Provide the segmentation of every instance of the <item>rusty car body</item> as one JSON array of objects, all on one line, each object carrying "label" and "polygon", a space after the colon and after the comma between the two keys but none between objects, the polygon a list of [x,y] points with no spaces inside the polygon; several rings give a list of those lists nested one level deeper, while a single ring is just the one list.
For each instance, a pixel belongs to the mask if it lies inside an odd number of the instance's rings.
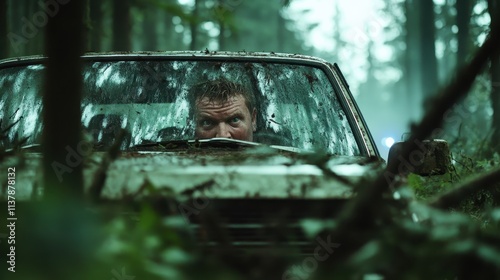
[{"label": "rusty car body", "polygon": [[[62,181],[76,164],[83,164],[86,190],[91,187],[93,177],[99,169],[108,149],[119,139],[120,155],[106,167],[106,179],[99,194],[102,200],[127,203],[152,197],[170,202],[160,207],[159,211],[184,217],[197,232],[201,232],[204,217],[210,213],[217,214],[233,245],[245,248],[298,244],[302,251],[312,253],[312,239],[307,239],[299,223],[305,219],[331,218],[354,193],[357,183],[382,169],[384,164],[361,113],[338,66],[314,57],[290,54],[235,52],[179,52],[113,53],[86,54],[82,58],[84,67],[82,74],[84,83],[82,105],[83,140],[80,147],[68,148],[67,162],[56,163],[54,170]],[[0,118],[2,122],[2,166],[24,165],[18,169],[17,200],[30,200],[42,197],[40,138],[43,128],[40,117],[43,107],[41,96],[45,57],[26,57],[17,59],[7,59],[0,62]],[[237,81],[251,89],[256,96],[259,111],[255,142],[219,138],[211,139],[194,139],[186,96],[194,83],[221,77]],[[266,224],[275,226],[278,220],[285,221],[290,231],[287,237],[274,238],[262,231]],[[217,244],[217,237],[199,233],[199,240],[208,244]],[[21,157],[8,154],[8,151],[25,151]],[[3,185],[1,195],[6,197],[6,189]]]}]

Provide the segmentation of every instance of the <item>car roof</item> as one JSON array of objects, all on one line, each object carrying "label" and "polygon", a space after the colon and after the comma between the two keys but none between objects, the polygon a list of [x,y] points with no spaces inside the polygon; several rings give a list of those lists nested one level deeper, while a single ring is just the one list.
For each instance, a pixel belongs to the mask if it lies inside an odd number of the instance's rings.
[{"label": "car roof", "polygon": [[[307,55],[287,53],[263,52],[237,51],[210,51],[207,49],[200,51],[142,51],[120,52],[88,52],[81,56],[85,60],[90,60],[99,58],[106,60],[118,60],[123,59],[128,60],[141,59],[166,59],[171,58],[194,59],[219,59],[224,58],[237,60],[252,60],[259,59],[271,62],[271,61],[293,63],[303,63],[316,65],[320,64],[331,67],[331,64],[326,60],[316,57]],[[46,59],[44,55],[34,55],[30,56],[25,56],[8,58],[0,60],[0,65],[5,66],[13,64],[17,65],[22,64],[27,64]]]}]

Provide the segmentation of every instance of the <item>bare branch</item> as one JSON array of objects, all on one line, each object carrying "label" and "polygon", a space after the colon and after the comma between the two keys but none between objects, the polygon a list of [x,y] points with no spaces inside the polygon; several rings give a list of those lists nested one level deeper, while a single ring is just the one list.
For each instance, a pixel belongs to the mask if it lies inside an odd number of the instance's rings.
[{"label": "bare branch", "polygon": [[459,205],[459,203],[465,200],[478,191],[488,189],[496,184],[500,184],[500,168],[496,168],[475,178],[466,181],[460,184],[455,188],[433,200],[430,205],[438,208],[445,209]]},{"label": "bare branch", "polygon": [[[403,147],[402,155],[405,159],[414,151],[418,151],[420,141],[432,134],[434,128],[441,126],[444,114],[457,102],[461,99],[466,96],[476,77],[484,68],[492,55],[500,50],[500,34],[498,33],[490,33],[490,35],[470,62],[464,65],[447,87],[442,90],[432,103],[427,113],[419,124],[413,127],[411,137]],[[398,173],[399,163],[396,161],[391,161],[384,172],[376,179],[371,186],[363,188],[345,207],[339,217],[337,226],[332,234],[335,238],[337,242],[348,242],[353,240],[351,235],[358,230],[364,230],[371,227],[375,227],[378,221],[384,220],[383,214],[385,210],[383,197],[393,186]],[[362,245],[365,241],[358,240],[354,243],[349,244],[350,249],[336,260],[340,262]]]}]

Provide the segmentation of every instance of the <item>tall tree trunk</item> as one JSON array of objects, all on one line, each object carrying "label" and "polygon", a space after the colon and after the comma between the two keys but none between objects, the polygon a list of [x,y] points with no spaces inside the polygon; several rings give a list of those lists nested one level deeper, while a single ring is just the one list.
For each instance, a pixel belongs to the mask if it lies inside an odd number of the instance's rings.
[{"label": "tall tree trunk", "polygon": [[191,40],[190,44],[190,48],[191,50],[195,50],[197,46],[198,29],[199,13],[199,0],[194,0],[194,4],[192,14],[192,18],[190,24]]},{"label": "tall tree trunk", "polygon": [[8,5],[8,0],[0,0],[0,34],[2,34],[0,37],[0,59],[2,59],[8,57],[8,37],[6,36],[8,28],[8,15],[7,11]]},{"label": "tall tree trunk", "polygon": [[419,0],[420,7],[420,11],[421,49],[422,76],[421,82],[423,87],[423,94],[424,98],[427,98],[437,91],[438,82],[437,69],[437,59],[435,53],[435,17],[433,0]]},{"label": "tall tree trunk", "polygon": [[160,9],[158,12],[158,40],[158,48],[163,51],[170,50],[180,49],[175,46],[175,42],[173,35],[174,33],[173,28],[172,15]]},{"label": "tall tree trunk", "polygon": [[456,5],[457,14],[456,18],[456,22],[458,29],[457,40],[458,44],[457,59],[457,65],[461,65],[465,63],[469,54],[470,50],[471,40],[469,35],[471,15],[472,11],[472,4],[471,0],[457,0]]},{"label": "tall tree trunk", "polygon": [[281,12],[283,8],[279,8],[277,12],[277,31],[276,29],[277,34],[276,38],[277,38],[276,48],[275,52],[286,52],[285,45],[286,47],[285,39],[286,41],[285,32],[285,21],[283,17]]},{"label": "tall tree trunk", "polygon": [[103,34],[102,30],[103,28],[103,17],[102,2],[99,0],[88,0],[89,2],[88,13],[89,11],[89,30],[88,34],[89,44],[89,51],[101,51],[102,45],[101,47],[101,42]]},{"label": "tall tree trunk", "polygon": [[[80,57],[84,51],[83,26],[83,16],[84,0],[60,1],[59,10],[54,16],[49,18],[46,30],[45,51],[47,56],[43,97],[43,120],[42,149],[43,155],[44,197],[45,203],[31,210],[36,210],[35,214],[27,217],[27,222],[35,228],[46,226],[63,235],[43,234],[37,237],[43,248],[50,248],[57,252],[56,260],[48,261],[43,258],[46,254],[45,250],[39,248],[31,251],[31,260],[36,260],[43,269],[44,277],[51,279],[68,279],[81,280],[86,279],[86,273],[75,273],[75,271],[88,271],[88,247],[82,244],[90,245],[88,237],[80,234],[88,227],[87,218],[83,212],[83,197],[84,193],[83,174],[83,159],[82,144],[80,140],[81,130],[81,94],[82,84],[81,61]],[[57,260],[64,260],[64,269],[61,269],[61,262]]]},{"label": "tall tree trunk", "polygon": [[[29,32],[25,32],[28,34],[32,34],[27,43],[25,46],[25,54],[23,55],[33,55],[33,47],[35,43],[34,41],[39,37],[39,35],[40,29],[38,28],[34,25],[32,7],[31,9],[32,3],[32,2],[25,0],[20,1],[23,3],[21,13],[24,17],[23,22],[23,28],[29,29],[34,31]],[[29,28],[25,27],[28,26],[33,26]]]},{"label": "tall tree trunk", "polygon": [[[490,69],[491,81],[492,89],[490,97],[493,110],[492,123],[493,133],[492,140],[493,148],[500,149],[500,144],[497,139],[500,139],[500,55],[497,51],[497,54],[491,57],[491,64]],[[500,32],[500,0],[488,0],[488,10],[490,15],[491,21],[491,32],[496,33]]]},{"label": "tall tree trunk", "polygon": [[112,45],[113,51],[131,51],[131,32],[130,9],[130,0],[113,0],[113,29],[112,27],[113,35],[113,43]]},{"label": "tall tree trunk", "polygon": [[84,0],[73,0],[65,4],[59,6],[60,10],[55,16],[49,19],[47,27],[45,50],[48,57],[43,100],[43,119],[44,123],[43,138],[43,152],[45,191],[47,197],[59,197],[64,194],[74,198],[82,197],[83,193],[81,153],[79,156],[80,144],[81,111],[80,107],[82,82],[80,57],[84,52],[83,27],[83,7]]},{"label": "tall tree trunk", "polygon": [[219,20],[219,30],[218,43],[218,47],[219,51],[224,50],[225,50],[225,35],[224,37],[225,31],[225,24],[223,20]]},{"label": "tall tree trunk", "polygon": [[23,17],[23,13],[24,1],[17,0],[10,0],[10,6],[12,15],[10,17],[10,22],[9,26],[11,27],[11,32],[16,35],[16,39],[11,38],[9,39],[12,47],[11,53],[17,56],[25,55],[26,44],[27,44],[31,37],[31,34],[26,34],[22,28],[23,22],[21,21]]},{"label": "tall tree trunk", "polygon": [[227,12],[228,12],[225,8],[224,4],[224,0],[217,0],[217,6],[215,12],[215,17],[217,21],[219,28],[218,45],[218,50],[224,50],[225,48],[225,31],[226,27],[225,22],[225,17],[227,16]]},{"label": "tall tree trunk", "polygon": [[142,45],[143,50],[148,50],[153,51],[158,50],[158,44],[157,23],[158,19],[157,15],[157,11],[151,7],[145,7],[144,11],[143,32],[144,36],[143,41],[143,47]]},{"label": "tall tree trunk", "polygon": [[29,42],[27,46],[27,54],[32,55],[39,54],[43,52],[43,34],[45,31],[44,25],[48,23],[48,15],[44,12],[38,8],[35,1],[28,1],[26,4],[25,14],[29,21],[34,25],[36,30],[36,34]]},{"label": "tall tree trunk", "polygon": [[334,25],[334,29],[333,38],[335,48],[333,54],[333,58],[335,62],[340,62],[340,60],[338,56],[338,53],[340,53],[344,46],[343,44],[343,40],[341,34],[341,14],[338,1],[335,1],[334,5],[334,10],[335,12],[333,21]]},{"label": "tall tree trunk", "polygon": [[407,105],[409,117],[414,120],[418,119],[421,114],[421,100],[423,88],[421,82],[421,62],[420,54],[421,56],[419,41],[420,43],[419,14],[419,6],[417,0],[405,0],[405,13],[406,17],[405,28],[406,33],[405,40],[406,49],[405,56],[405,62],[404,73],[406,84]]}]

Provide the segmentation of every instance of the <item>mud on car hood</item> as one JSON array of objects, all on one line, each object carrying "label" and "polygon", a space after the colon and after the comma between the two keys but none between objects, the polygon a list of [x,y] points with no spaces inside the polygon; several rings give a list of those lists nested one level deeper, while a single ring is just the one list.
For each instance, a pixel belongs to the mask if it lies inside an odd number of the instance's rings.
[{"label": "mud on car hood", "polygon": [[[281,148],[274,148],[262,145],[232,147],[212,145],[208,147],[172,148],[158,147],[154,149],[122,152],[118,158],[111,162],[106,171],[106,177],[101,194],[101,198],[114,200],[126,197],[138,198],[153,194],[172,197],[180,195],[201,196],[212,198],[348,198],[353,195],[353,188],[361,179],[373,176],[382,166],[381,161],[373,161],[365,157],[339,156],[311,153],[299,153]],[[18,184],[24,187],[17,192],[18,199],[29,199],[33,194],[42,195],[40,175],[41,165],[41,154],[24,154],[26,166],[18,170]],[[107,154],[103,152],[93,152],[84,162],[84,182],[87,191]],[[70,176],[68,172],[78,160],[71,157],[67,163],[54,168],[54,172],[58,172],[63,181],[65,176]],[[12,158],[4,161],[4,165],[14,164],[19,158]]]}]

